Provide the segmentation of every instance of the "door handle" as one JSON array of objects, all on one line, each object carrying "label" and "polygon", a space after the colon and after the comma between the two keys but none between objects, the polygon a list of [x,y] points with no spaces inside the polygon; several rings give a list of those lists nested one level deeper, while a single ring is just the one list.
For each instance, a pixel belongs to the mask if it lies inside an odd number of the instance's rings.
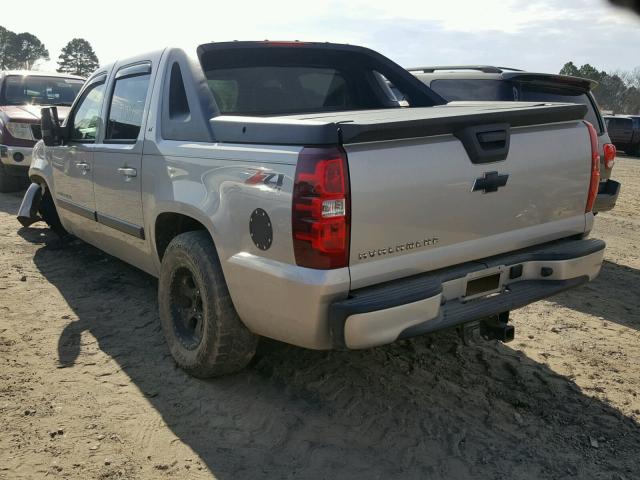
[{"label": "door handle", "polygon": [[132,178],[137,176],[137,170],[134,168],[125,167],[121,167],[117,169],[125,178],[126,176],[126,181],[128,181]]},{"label": "door handle", "polygon": [[76,167],[81,171],[82,175],[83,175],[87,174],[90,170],[90,167],[88,163],[84,162],[78,162],[74,164],[76,165]]}]

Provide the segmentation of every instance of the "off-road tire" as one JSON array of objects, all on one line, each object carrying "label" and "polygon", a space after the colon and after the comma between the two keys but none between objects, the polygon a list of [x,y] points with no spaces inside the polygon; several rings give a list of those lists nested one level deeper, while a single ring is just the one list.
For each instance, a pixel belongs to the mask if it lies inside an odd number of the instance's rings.
[{"label": "off-road tire", "polygon": [[45,186],[42,187],[44,191],[38,209],[38,211],[43,220],[47,223],[52,231],[62,238],[66,237],[69,233],[63,227],[49,189]]},{"label": "off-road tire", "polygon": [[27,186],[27,179],[14,175],[10,174],[4,166],[0,162],[0,193],[7,193],[19,191],[23,189]]},{"label": "off-road tire", "polygon": [[[220,376],[240,371],[250,362],[255,353],[259,337],[248,330],[240,319],[233,305],[213,242],[207,231],[193,231],[178,235],[170,243],[163,255],[158,285],[159,314],[164,335],[172,355],[178,365],[188,373],[196,377],[203,378]],[[182,293],[175,293],[180,289],[177,285],[189,272],[192,277],[192,282],[200,297],[200,334],[194,334],[195,340],[190,341],[188,346],[185,337],[192,338],[184,333],[186,322],[196,321],[192,319],[181,321],[184,317],[183,313],[191,308],[184,305]]]}]

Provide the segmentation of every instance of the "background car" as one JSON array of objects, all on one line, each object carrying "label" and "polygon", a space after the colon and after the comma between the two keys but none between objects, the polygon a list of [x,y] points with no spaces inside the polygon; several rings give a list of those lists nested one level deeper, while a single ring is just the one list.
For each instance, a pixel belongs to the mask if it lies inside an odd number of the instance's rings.
[{"label": "background car", "polygon": [[529,101],[579,103],[586,105],[588,110],[585,119],[594,125],[598,133],[599,149],[601,157],[601,180],[594,211],[604,211],[612,209],[615,205],[620,187],[620,183],[610,179],[612,169],[615,161],[616,149],[608,134],[607,129],[592,92],[597,82],[588,79],[563,75],[527,72],[513,68],[478,65],[465,65],[461,66],[436,66],[412,68],[408,70],[447,101]]},{"label": "background car", "polygon": [[28,185],[28,169],[30,165],[33,146],[41,138],[40,125],[40,110],[42,106],[57,106],[61,121],[65,118],[73,101],[85,80],[81,77],[67,74],[49,73],[34,71],[1,71],[0,76],[0,192],[16,191]]},{"label": "background car", "polygon": [[621,150],[630,155],[640,156],[640,115],[631,115],[617,116],[606,116],[604,117],[611,140],[617,149]]}]

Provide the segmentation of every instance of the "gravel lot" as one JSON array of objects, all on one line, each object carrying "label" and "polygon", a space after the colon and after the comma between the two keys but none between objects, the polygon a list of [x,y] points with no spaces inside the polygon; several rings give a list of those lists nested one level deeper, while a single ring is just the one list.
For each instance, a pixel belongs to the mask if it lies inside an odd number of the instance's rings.
[{"label": "gravel lot", "polygon": [[544,478],[639,479],[640,473],[640,159],[620,157],[613,173],[624,185],[615,211],[598,215],[594,235],[609,243],[601,276],[591,284],[514,312],[517,339],[508,345],[481,341],[465,344],[453,333],[447,332],[360,352],[316,352],[269,343],[246,371],[233,377],[209,381],[194,380],[175,367],[163,340],[156,311],[156,280],[78,240],[62,247],[45,226],[20,230],[14,216],[22,195],[0,195],[0,479],[68,478],[77,479],[222,479],[295,478],[539,479]]}]

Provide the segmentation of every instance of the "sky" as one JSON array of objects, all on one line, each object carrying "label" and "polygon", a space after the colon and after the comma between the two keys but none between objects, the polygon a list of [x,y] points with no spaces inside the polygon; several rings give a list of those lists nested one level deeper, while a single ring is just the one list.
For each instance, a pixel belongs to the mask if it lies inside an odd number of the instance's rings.
[{"label": "sky", "polygon": [[0,25],[18,33],[28,31],[39,37],[50,51],[51,61],[39,66],[41,70],[54,69],[61,49],[71,38],[84,38],[92,44],[101,64],[168,46],[178,46],[193,54],[198,44],[213,41],[244,40],[280,40],[327,41],[367,46],[384,54],[405,67],[430,65],[485,64],[522,68],[530,71],[557,72],[569,59],[578,65],[589,63],[601,70],[631,70],[640,64],[640,17],[611,6],[604,0],[388,0],[309,1],[299,0],[236,1],[160,0],[110,0],[103,4],[96,2],[29,0],[28,14],[20,2],[3,2]]}]

